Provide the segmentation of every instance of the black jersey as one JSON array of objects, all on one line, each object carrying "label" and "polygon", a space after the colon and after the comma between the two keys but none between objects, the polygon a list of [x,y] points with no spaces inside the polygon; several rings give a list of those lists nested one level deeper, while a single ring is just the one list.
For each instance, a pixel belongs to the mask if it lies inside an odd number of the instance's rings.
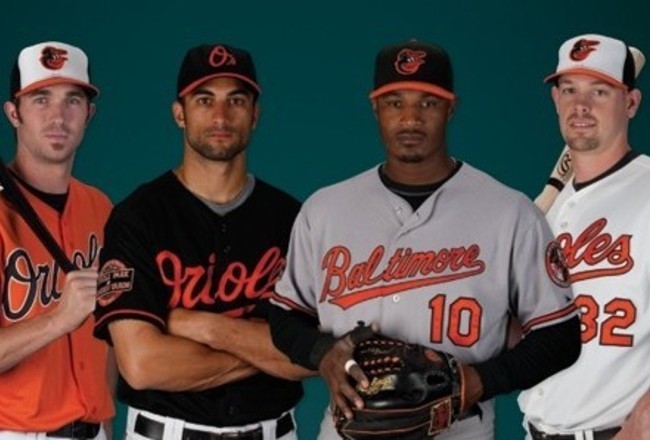
[{"label": "black jersey", "polygon": [[[286,252],[293,221],[300,207],[299,202],[287,194],[257,179],[248,198],[225,215],[218,215],[201,200],[186,189],[171,171],[142,186],[114,208],[105,229],[105,246],[101,254],[101,267],[98,291],[100,298],[96,313],[95,336],[110,341],[107,324],[118,319],[135,319],[147,321],[165,332],[169,310],[177,307],[221,313],[240,318],[265,316],[266,302],[285,265]],[[274,418],[296,405],[302,394],[301,382],[288,381],[260,373],[249,378],[203,391],[173,392],[132,389],[121,376],[118,383],[118,398],[130,406],[194,423],[216,426],[237,426]]]}]

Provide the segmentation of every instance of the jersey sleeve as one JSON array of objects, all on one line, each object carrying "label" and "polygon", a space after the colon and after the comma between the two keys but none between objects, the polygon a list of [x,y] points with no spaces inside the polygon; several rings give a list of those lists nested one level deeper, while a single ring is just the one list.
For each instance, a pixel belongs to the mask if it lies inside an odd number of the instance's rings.
[{"label": "jersey sleeve", "polygon": [[287,256],[287,266],[282,276],[275,287],[275,292],[272,297],[271,302],[287,310],[298,310],[315,316],[317,299],[316,284],[316,277],[314,273],[314,254],[312,240],[311,227],[306,210],[303,208],[298,215],[292,229]]},{"label": "jersey sleeve", "polygon": [[525,333],[537,327],[543,327],[564,321],[576,315],[577,311],[573,302],[573,297],[570,285],[568,268],[562,250],[554,238],[545,218],[528,200],[528,215],[525,215],[520,227],[516,228],[513,244],[511,271],[511,282],[514,287],[511,291],[511,303]]},{"label": "jersey sleeve", "polygon": [[98,284],[98,302],[95,312],[96,323],[95,328],[95,336],[110,341],[110,336],[107,329],[109,322],[121,319],[134,319],[146,321],[163,330],[166,326],[167,312],[166,302],[157,297],[165,291],[160,283],[153,253],[155,248],[149,235],[147,225],[133,213],[124,208],[118,206],[110,216],[105,228],[105,244],[100,256],[100,270]]}]

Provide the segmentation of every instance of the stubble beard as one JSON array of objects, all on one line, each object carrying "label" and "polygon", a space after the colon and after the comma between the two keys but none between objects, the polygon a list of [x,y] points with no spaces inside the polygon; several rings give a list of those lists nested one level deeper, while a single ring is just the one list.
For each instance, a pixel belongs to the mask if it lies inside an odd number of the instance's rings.
[{"label": "stubble beard", "polygon": [[407,164],[414,164],[423,162],[424,158],[424,156],[420,154],[414,153],[410,154],[406,153],[406,154],[399,155],[397,158],[399,162]]},{"label": "stubble beard", "polygon": [[599,147],[600,143],[597,139],[594,138],[576,137],[574,138],[567,138],[566,142],[570,149],[577,152],[587,152],[596,150]]},{"label": "stubble beard", "polygon": [[213,161],[227,162],[233,159],[240,154],[246,149],[246,144],[242,143],[237,143],[229,146],[215,147],[208,142],[198,137],[188,136],[188,143],[192,149],[202,157],[208,160]]},{"label": "stubble beard", "polygon": [[79,142],[74,146],[70,146],[60,142],[49,143],[49,145],[42,146],[41,148],[34,150],[35,158],[41,162],[56,165],[65,164],[73,159],[77,149],[81,143],[82,139],[79,139]]}]

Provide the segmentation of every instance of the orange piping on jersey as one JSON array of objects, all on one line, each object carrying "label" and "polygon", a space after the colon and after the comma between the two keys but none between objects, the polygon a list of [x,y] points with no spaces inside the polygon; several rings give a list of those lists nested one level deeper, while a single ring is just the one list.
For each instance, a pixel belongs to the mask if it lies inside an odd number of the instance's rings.
[{"label": "orange piping on jersey", "polygon": [[566,307],[562,309],[549,314],[545,315],[535,318],[524,325],[522,328],[523,334],[528,333],[531,329],[533,327],[543,323],[567,316],[575,312],[577,309],[573,302]]},{"label": "orange piping on jersey", "polygon": [[274,292],[271,297],[272,299],[285,305],[292,309],[301,311],[315,317],[318,316],[316,312],[307,308],[303,307],[292,301]]},{"label": "orange piping on jersey", "polygon": [[117,310],[109,313],[103,316],[100,320],[95,323],[95,327],[97,328],[108,318],[112,316],[119,315],[127,314],[132,315],[139,315],[148,317],[153,319],[158,322],[164,327],[166,327],[166,322],[157,316],[153,314],[133,309],[120,309],[122,310]]}]

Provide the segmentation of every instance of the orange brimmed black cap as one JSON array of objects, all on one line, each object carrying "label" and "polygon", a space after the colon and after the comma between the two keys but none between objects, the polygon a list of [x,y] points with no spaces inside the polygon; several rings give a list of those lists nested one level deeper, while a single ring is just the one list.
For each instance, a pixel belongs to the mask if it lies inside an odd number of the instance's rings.
[{"label": "orange brimmed black cap", "polygon": [[375,86],[369,97],[373,99],[386,93],[401,89],[417,90],[429,93],[451,101],[456,99],[453,89],[453,74],[449,55],[440,47],[435,45],[422,43],[414,40],[402,44],[385,47],[379,52],[376,58],[374,82]]},{"label": "orange brimmed black cap", "polygon": [[247,51],[223,44],[204,44],[191,49],[186,53],[179,72],[177,83],[177,94],[179,98],[185,96],[201,84],[211,79],[219,77],[232,77],[240,80],[252,89],[255,94],[259,94],[261,90],[257,82],[256,73],[251,55]]}]

